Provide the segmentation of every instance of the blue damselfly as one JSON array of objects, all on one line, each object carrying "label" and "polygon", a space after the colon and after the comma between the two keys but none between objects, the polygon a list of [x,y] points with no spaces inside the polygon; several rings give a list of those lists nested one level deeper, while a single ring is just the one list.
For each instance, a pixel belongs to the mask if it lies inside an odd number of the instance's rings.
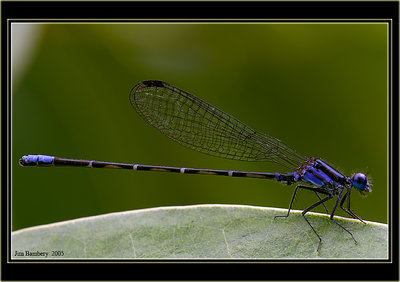
[{"label": "blue damselfly", "polygon": [[[169,84],[158,80],[149,80],[138,83],[132,90],[130,94],[130,102],[139,115],[163,134],[184,146],[211,155],[234,160],[257,161],[270,161],[281,165],[292,171],[288,173],[250,172],[231,170],[219,170],[133,164],[71,159],[42,155],[31,155],[23,156],[18,162],[23,166],[76,166],[92,168],[114,168],[131,169],[141,171],[152,171],[173,172],[187,174],[221,175],[233,177],[249,177],[275,180],[288,185],[296,184],[286,215],[277,217],[288,217],[296,194],[301,189],[313,191],[319,200],[307,208],[302,212],[302,216],[318,238],[317,252],[320,249],[321,238],[305,216],[307,212],[322,204],[328,214],[329,212],[324,203],[336,197],[329,219],[348,233],[357,242],[352,233],[333,219],[338,206],[352,217],[364,223],[362,219],[350,210],[350,194],[353,187],[362,194],[372,191],[366,175],[362,173],[357,173],[350,177],[344,175],[321,159],[312,157],[304,157],[278,139],[254,130],[240,121],[193,95]],[[346,201],[346,208],[342,206]]]}]

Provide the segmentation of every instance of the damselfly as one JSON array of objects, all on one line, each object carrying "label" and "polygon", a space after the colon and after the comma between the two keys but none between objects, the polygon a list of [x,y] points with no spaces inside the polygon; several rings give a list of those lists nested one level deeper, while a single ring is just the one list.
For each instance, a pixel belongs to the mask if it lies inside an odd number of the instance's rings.
[{"label": "damselfly", "polygon": [[[357,173],[350,177],[344,175],[321,159],[312,157],[308,158],[302,156],[278,139],[256,131],[233,117],[193,95],[169,84],[158,80],[149,80],[138,83],[130,92],[130,102],[140,116],[166,136],[187,147],[214,156],[235,160],[258,161],[268,161],[277,163],[291,170],[291,173],[250,172],[231,170],[202,169],[177,167],[146,165],[71,159],[42,155],[31,155],[23,156],[18,162],[23,166],[76,166],[92,168],[119,168],[146,171],[152,171],[173,172],[187,174],[221,175],[233,177],[249,177],[275,180],[289,185],[296,184],[286,215],[277,217],[288,217],[296,194],[301,189],[313,191],[319,200],[307,208],[302,212],[302,216],[318,238],[317,253],[320,248],[321,238],[314,228],[305,216],[307,212],[322,204],[328,214],[329,212],[324,203],[336,197],[330,216],[330,220],[342,228],[357,242],[352,233],[333,219],[338,206],[355,219],[365,222],[350,209],[350,194],[353,187],[362,194],[372,191],[366,175],[362,173]],[[347,208],[343,207],[346,200]]]}]

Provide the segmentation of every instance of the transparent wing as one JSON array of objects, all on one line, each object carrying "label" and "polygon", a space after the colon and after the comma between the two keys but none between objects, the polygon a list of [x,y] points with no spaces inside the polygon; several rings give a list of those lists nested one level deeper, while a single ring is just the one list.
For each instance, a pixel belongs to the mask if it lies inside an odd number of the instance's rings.
[{"label": "transparent wing", "polygon": [[138,83],[132,90],[130,96],[131,103],[140,116],[166,136],[187,147],[210,155],[235,160],[258,161],[271,161],[292,169],[296,169],[305,162],[306,158],[300,156],[292,149],[276,138],[257,132],[235,118],[191,94],[162,81],[151,80]]}]

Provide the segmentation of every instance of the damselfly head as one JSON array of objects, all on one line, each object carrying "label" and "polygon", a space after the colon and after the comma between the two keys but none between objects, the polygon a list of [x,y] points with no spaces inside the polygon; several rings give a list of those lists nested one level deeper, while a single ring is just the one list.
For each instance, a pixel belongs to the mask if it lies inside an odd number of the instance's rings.
[{"label": "damselfly head", "polygon": [[352,183],[353,187],[363,195],[364,195],[364,192],[372,192],[372,190],[368,181],[368,179],[366,175],[362,173],[356,173],[352,178]]}]

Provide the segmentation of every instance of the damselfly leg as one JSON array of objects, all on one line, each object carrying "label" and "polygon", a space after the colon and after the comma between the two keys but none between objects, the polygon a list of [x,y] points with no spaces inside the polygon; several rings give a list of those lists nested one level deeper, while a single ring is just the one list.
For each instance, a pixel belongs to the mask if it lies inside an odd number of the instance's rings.
[{"label": "damselfly leg", "polygon": [[[341,200],[340,205],[341,209],[345,211],[347,213],[354,218],[359,220],[363,223],[366,224],[360,217],[350,210],[350,190],[348,190]],[[347,198],[347,209],[343,207],[343,204],[346,198]]]}]

